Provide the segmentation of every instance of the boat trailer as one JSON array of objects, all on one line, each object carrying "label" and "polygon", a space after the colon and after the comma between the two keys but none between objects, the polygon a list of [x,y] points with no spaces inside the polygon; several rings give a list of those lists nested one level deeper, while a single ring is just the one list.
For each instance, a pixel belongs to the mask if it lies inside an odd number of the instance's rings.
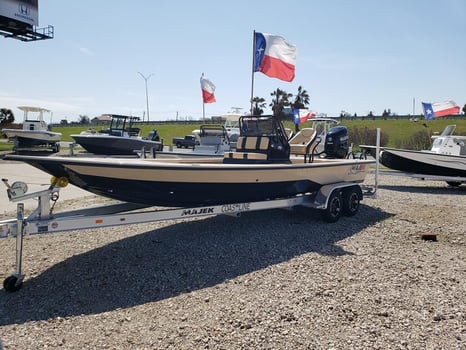
[{"label": "boat trailer", "polygon": [[[54,233],[82,229],[92,229],[113,226],[134,224],[217,215],[241,216],[242,213],[269,209],[290,208],[297,206],[303,206],[322,210],[323,219],[328,222],[336,222],[342,215],[353,216],[359,211],[360,200],[365,196],[376,196],[377,182],[374,187],[363,187],[356,183],[341,182],[322,186],[318,191],[311,193],[305,193],[290,197],[255,202],[235,203],[186,208],[159,209],[145,205],[125,202],[118,202],[101,206],[54,213],[53,209],[59,197],[59,191],[68,184],[67,178],[52,178],[51,184],[47,189],[27,194],[27,184],[20,182],[15,182],[10,185],[7,179],[1,179],[7,187],[7,194],[10,201],[17,202],[16,218],[0,221],[0,238],[16,237],[16,259],[15,272],[4,280],[3,285],[6,292],[14,292],[21,288],[25,276],[22,271],[23,236],[28,235]],[[24,200],[37,198],[37,207],[26,217],[24,211]]]}]

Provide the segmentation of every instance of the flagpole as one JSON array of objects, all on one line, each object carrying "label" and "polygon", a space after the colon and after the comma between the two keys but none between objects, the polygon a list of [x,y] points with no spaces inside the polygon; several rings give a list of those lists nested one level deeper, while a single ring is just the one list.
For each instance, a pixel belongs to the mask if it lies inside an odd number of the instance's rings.
[{"label": "flagpole", "polygon": [[[205,105],[204,98],[201,100],[203,101],[202,108],[202,117],[203,115],[202,119],[205,124]],[[204,73],[202,73],[200,80],[201,84],[201,88],[202,86],[202,79],[204,75]]]},{"label": "flagpole", "polygon": [[253,30],[253,48],[252,53],[253,51],[252,58],[252,63],[251,82],[251,87],[250,106],[250,110],[251,116],[253,113],[253,103],[254,85],[254,79],[255,53],[256,49],[255,44],[255,30]]}]

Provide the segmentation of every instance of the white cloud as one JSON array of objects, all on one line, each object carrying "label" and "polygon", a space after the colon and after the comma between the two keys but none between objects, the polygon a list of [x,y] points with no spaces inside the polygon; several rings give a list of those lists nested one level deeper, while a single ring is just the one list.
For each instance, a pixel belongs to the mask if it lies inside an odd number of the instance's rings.
[{"label": "white cloud", "polygon": [[79,51],[86,55],[90,56],[94,56],[95,55],[93,51],[90,49],[85,47],[81,47],[80,46]]}]

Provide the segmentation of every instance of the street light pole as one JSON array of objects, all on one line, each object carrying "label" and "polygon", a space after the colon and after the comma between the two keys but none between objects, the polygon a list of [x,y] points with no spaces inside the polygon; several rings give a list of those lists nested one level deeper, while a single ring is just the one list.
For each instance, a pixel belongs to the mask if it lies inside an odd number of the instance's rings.
[{"label": "street light pole", "polygon": [[146,105],[147,121],[149,121],[149,110],[148,93],[148,80],[153,74],[153,73],[147,76],[148,77],[144,76],[141,72],[138,72],[145,81],[146,99]]}]

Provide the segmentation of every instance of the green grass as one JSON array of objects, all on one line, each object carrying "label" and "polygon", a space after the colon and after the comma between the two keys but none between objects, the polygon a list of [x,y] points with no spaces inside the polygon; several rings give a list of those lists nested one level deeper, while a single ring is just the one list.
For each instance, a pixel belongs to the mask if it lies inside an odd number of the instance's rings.
[{"label": "green grass", "polygon": [[[352,120],[346,119],[341,121],[341,125],[347,126],[351,137],[351,128],[363,128],[374,129],[381,128],[382,132],[388,134],[389,138],[387,147],[397,147],[402,141],[413,137],[414,134],[427,128],[433,133],[439,133],[448,125],[452,124],[457,125],[455,134],[460,135],[466,135],[466,117],[456,118],[444,118],[428,121],[421,119],[416,122],[405,119],[393,120],[394,119],[384,120]],[[186,135],[192,134],[192,130],[199,129],[201,123],[182,123],[152,125],[144,124],[140,125],[142,135],[147,136],[151,130],[156,129],[163,140],[165,145],[172,145],[172,137],[182,137]],[[63,134],[62,141],[73,141],[70,135],[80,133],[88,128],[80,126],[61,126],[59,127],[54,127],[53,131],[60,132]],[[0,142],[0,151],[7,151],[12,149],[12,143]],[[286,121],[284,126],[294,130],[294,125],[291,121]],[[312,124],[308,122],[301,125],[300,128],[308,127]],[[95,127],[96,131],[102,129],[102,127]]]},{"label": "green grass", "polygon": [[[194,129],[199,129],[200,125],[196,124],[177,124],[175,123],[171,124],[149,125],[142,124],[137,126],[141,128],[141,136],[148,136],[149,132],[156,129],[166,145],[170,145],[173,137],[183,137],[186,135],[190,135]],[[78,134],[83,131],[87,129],[86,127],[74,126],[67,126],[65,127],[54,127],[53,131],[62,133],[62,141],[67,141],[72,142],[73,140],[70,135],[74,134]],[[105,127],[95,127],[94,129],[98,131]]]},{"label": "green grass", "polygon": [[[402,143],[402,141],[413,137],[418,132],[422,130],[429,129],[433,134],[442,132],[447,125],[456,125],[455,135],[466,135],[466,117],[462,117],[460,118],[445,118],[428,121],[420,119],[420,120],[416,122],[405,119],[393,120],[392,119],[386,120],[343,120],[340,124],[348,127],[350,139],[351,137],[351,128],[366,128],[376,130],[378,127],[383,132],[387,134],[389,138],[387,146],[390,147],[396,147]],[[290,122],[286,122],[285,126],[294,130],[294,125]],[[301,125],[301,128],[312,125],[308,122]]]}]

